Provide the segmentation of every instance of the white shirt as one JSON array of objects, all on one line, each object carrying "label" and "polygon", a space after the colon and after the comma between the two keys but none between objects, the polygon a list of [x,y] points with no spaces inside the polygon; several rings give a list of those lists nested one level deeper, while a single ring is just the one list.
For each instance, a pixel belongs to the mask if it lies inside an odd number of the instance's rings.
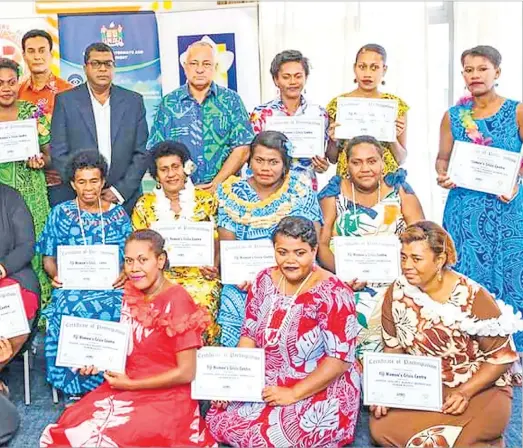
[{"label": "white shirt", "polygon": [[[98,151],[103,155],[107,162],[109,168],[111,164],[112,149],[111,138],[111,117],[110,96],[104,104],[101,104],[94,96],[88,83],[87,86],[91,99],[92,107],[95,121],[95,125],[98,145]],[[125,200],[115,187],[111,186],[110,189],[117,197],[121,205]]]}]

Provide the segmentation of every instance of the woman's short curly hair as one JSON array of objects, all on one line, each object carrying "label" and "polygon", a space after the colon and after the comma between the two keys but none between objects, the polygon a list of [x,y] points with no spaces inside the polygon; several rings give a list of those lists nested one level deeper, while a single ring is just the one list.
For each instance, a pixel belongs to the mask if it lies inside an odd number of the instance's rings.
[{"label": "woman's short curly hair", "polygon": [[108,165],[106,160],[103,155],[99,153],[99,151],[91,149],[86,149],[72,154],[66,166],[66,177],[69,182],[73,181],[78,170],[87,169],[99,169],[102,178],[105,179],[108,171]]}]

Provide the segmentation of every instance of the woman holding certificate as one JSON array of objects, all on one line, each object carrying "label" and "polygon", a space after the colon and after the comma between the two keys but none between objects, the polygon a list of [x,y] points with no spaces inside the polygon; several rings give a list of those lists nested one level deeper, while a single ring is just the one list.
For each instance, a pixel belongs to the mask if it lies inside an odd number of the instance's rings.
[{"label": "woman holding certificate", "polygon": [[[10,145],[4,144],[3,155],[0,161],[0,183],[10,186],[19,192],[24,200],[33,218],[35,232],[37,239],[43,229],[50,209],[47,197],[47,189],[43,168],[48,159],[48,146],[50,139],[50,122],[40,107],[26,101],[17,101],[19,87],[19,75],[21,71],[19,65],[10,59],[0,58],[0,126],[4,137],[10,133],[16,134],[19,139],[22,132],[12,127],[8,129],[3,127],[22,121],[28,124],[28,129],[24,128],[24,141],[18,142],[13,139],[9,140]],[[42,265],[42,259],[40,255],[36,255],[31,262],[40,284],[41,296],[44,306],[49,301],[51,290],[51,285]],[[29,120],[35,120],[36,129],[32,129]],[[18,153],[24,150],[32,155],[25,156]],[[34,137],[34,148],[33,142],[27,141]]]},{"label": "woman holding certificate", "polygon": [[[45,339],[45,352],[48,382],[56,388],[61,390],[73,400],[98,386],[104,380],[101,375],[89,377],[80,376],[76,370],[56,366],[57,349],[60,333],[61,318],[65,315],[102,320],[117,321],[120,315],[122,293],[123,277],[118,277],[123,260],[123,251],[126,238],[132,231],[129,218],[122,207],[103,200],[101,196],[108,168],[105,160],[99,152],[94,150],[88,150],[74,154],[68,165],[69,181],[76,194],[76,199],[59,204],[53,208],[37,245],[37,249],[43,256],[44,266],[54,285],[51,302],[43,313],[47,319],[47,329]],[[109,279],[109,284],[94,284],[101,279],[92,279],[90,285],[76,285],[74,280],[88,272],[75,270],[90,248],[99,245],[113,250],[117,258],[108,267],[115,272],[114,279]],[[69,263],[64,262],[61,267],[58,262],[59,252]],[[65,251],[73,251],[72,260]],[[59,273],[68,279],[60,278]]]},{"label": "woman holding certificate", "polygon": [[317,180],[316,173],[324,173],[329,167],[328,161],[325,157],[329,117],[325,109],[318,105],[308,103],[303,94],[310,71],[310,66],[308,58],[304,57],[301,52],[294,50],[285,50],[275,56],[271,64],[270,70],[272,78],[279,92],[279,97],[256,107],[249,117],[256,133],[266,130],[278,128],[292,140],[293,127],[285,123],[283,117],[295,117],[299,120],[303,118],[312,120],[309,124],[303,123],[303,128],[298,130],[302,136],[307,130],[313,136],[319,135],[318,143],[314,149],[316,153],[306,157],[292,158],[291,169],[305,173],[310,177],[313,189],[317,191]]},{"label": "woman holding certificate", "polygon": [[442,447],[503,446],[502,436],[511,416],[512,394],[508,369],[517,358],[511,334],[523,328],[523,321],[500,300],[496,300],[481,286],[469,278],[452,270],[456,260],[456,253],[452,239],[439,225],[425,220],[408,227],[400,238],[402,243],[401,260],[402,275],[388,289],[382,308],[383,335],[386,353],[403,354],[441,358],[443,401],[441,412],[397,409],[388,409],[381,406],[371,406],[370,432],[373,439],[379,446],[414,447],[438,446]]},{"label": "woman holding certificate", "polygon": [[[217,189],[219,203],[218,216],[218,229],[220,240],[269,240],[277,224],[286,216],[302,216],[312,220],[319,235],[321,219],[321,212],[315,192],[302,180],[303,176],[290,171],[291,158],[289,153],[292,148],[290,141],[284,134],[274,131],[263,131],[256,136],[250,146],[249,166],[253,174],[249,179],[243,180],[232,176]],[[238,286],[227,284],[223,286],[218,321],[222,329],[221,342],[224,346],[235,347],[239,339],[241,326],[244,320],[245,304],[248,286],[247,282]]]},{"label": "woman holding certificate", "polygon": [[[421,205],[414,192],[405,181],[405,171],[400,169],[394,174],[383,175],[384,163],[384,151],[381,145],[374,137],[362,136],[349,140],[344,150],[345,157],[348,162],[348,175],[343,178],[339,176],[333,177],[319,195],[324,221],[320,237],[319,252],[319,260],[324,267],[332,272],[336,272],[333,237],[354,237],[358,238],[391,237],[397,241],[397,237],[408,225],[424,218]],[[358,279],[351,280],[350,285],[356,291],[356,308],[360,329],[356,354],[361,363],[364,351],[381,351],[383,347],[381,336],[381,306],[384,294],[390,283],[385,281],[367,283]]]},{"label": "woman holding certificate", "polygon": [[316,229],[312,222],[302,217],[286,217],[278,225],[272,237],[277,266],[263,270],[257,277],[248,295],[244,322],[238,347],[251,348],[263,348],[265,352],[265,387],[261,393],[262,403],[214,403],[206,418],[209,429],[218,441],[236,447],[264,446],[281,447],[300,447],[343,446],[352,442],[359,409],[360,377],[353,365],[357,330],[354,302],[349,288],[329,272],[315,265],[318,242]]},{"label": "woman holding certificate", "polygon": [[[468,276],[483,286],[491,293],[516,309],[523,312],[523,283],[514,279],[523,279],[523,260],[520,255],[523,244],[523,193],[521,185],[521,170],[510,196],[496,195],[457,186],[448,173],[452,164],[451,157],[455,151],[474,151],[478,146],[497,148],[514,157],[518,161],[518,155],[521,151],[523,138],[523,105],[516,101],[500,97],[494,88],[500,75],[501,56],[497,50],[489,46],[479,46],[464,52],[461,58],[465,83],[471,95],[463,99],[446,113],[441,123],[440,148],[436,164],[439,186],[450,189],[444,212],[443,225],[455,242],[458,254],[456,270]],[[523,352],[523,332],[514,336],[517,352]]]},{"label": "woman holding certificate", "polygon": [[[214,196],[206,191],[194,188],[189,176],[196,167],[190,159],[189,151],[184,144],[170,141],[164,141],[151,149],[153,159],[150,171],[152,176],[157,180],[157,186],[153,192],[144,194],[138,201],[132,213],[132,222],[134,229],[155,228],[159,223],[168,230],[170,224],[188,222],[214,222],[217,211],[217,202]],[[217,259],[213,265],[206,267],[171,267],[165,271],[166,276],[171,280],[182,285],[198,304],[204,305],[213,319],[204,336],[205,345],[219,345],[220,326],[216,323],[221,287],[218,276]],[[214,253],[216,259],[220,253],[216,246]],[[159,234],[163,231],[158,228]],[[218,244],[217,234],[215,240]]]},{"label": "woman holding certificate", "polygon": [[380,142],[384,148],[384,167],[385,173],[396,171],[406,158],[407,154],[406,144],[407,126],[407,113],[409,106],[400,98],[392,94],[379,92],[379,86],[385,84],[384,77],[387,70],[387,53],[382,46],[375,44],[367,44],[358,50],[354,67],[356,89],[348,93],[343,94],[331,100],[327,106],[327,110],[331,123],[329,129],[329,142],[327,152],[330,161],[337,164],[337,174],[343,177],[347,175],[347,167],[346,152],[342,150],[347,145],[347,140],[335,138],[335,132],[338,108],[338,99],[349,98],[376,99],[381,100],[392,100],[397,102],[396,137],[394,141]]},{"label": "woman holding certificate", "polygon": [[[41,436],[40,447],[132,447],[217,447],[199,413],[198,402],[191,399],[191,383],[196,373],[196,350],[202,346],[202,334],[209,324],[208,314],[205,309],[197,305],[183,288],[168,281],[163,271],[168,263],[163,238],[155,231],[148,229],[135,231],[128,239],[125,248],[125,273],[128,279],[123,298],[121,322],[129,324],[132,329],[127,358],[125,373],[104,372],[106,382],[65,411],[56,424],[49,425]],[[97,373],[97,369],[90,365],[80,372],[87,377]]]}]

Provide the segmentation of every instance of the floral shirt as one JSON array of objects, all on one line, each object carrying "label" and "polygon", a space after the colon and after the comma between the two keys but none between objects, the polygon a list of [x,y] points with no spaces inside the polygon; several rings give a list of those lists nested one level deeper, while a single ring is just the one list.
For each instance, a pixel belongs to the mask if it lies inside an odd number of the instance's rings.
[{"label": "floral shirt", "polygon": [[[456,387],[468,381],[484,362],[495,364],[509,364],[519,359],[510,335],[522,324],[500,300],[496,301],[479,285],[466,277],[460,275],[448,301],[444,303],[436,302],[418,288],[409,284],[405,277],[401,277],[392,284],[386,293],[382,309],[383,338],[385,345],[391,348],[401,348],[408,354],[422,356],[439,356],[442,360],[442,383],[449,387]],[[510,375],[506,373],[495,382],[497,386],[510,385]]]},{"label": "floral shirt", "polygon": [[200,104],[191,95],[187,84],[175,90],[163,98],[159,106],[152,128],[148,144],[148,149],[161,141],[170,140],[184,143],[190,151],[191,159],[198,167],[191,177],[194,184],[210,183],[218,173],[234,148],[250,144],[254,136],[247,112],[239,95],[232,90],[219,86],[213,82],[204,101]]},{"label": "floral shirt", "polygon": [[[294,116],[319,117],[323,117],[325,121],[325,149],[328,141],[328,133],[329,117],[326,110],[322,107],[318,105],[308,103],[303,95],[301,99],[300,105],[293,115],[288,111],[281,98],[279,97],[256,107],[250,115],[250,119],[255,133],[257,134],[265,129],[266,121],[267,117],[276,116]],[[293,158],[291,168],[301,171],[307,172],[313,183],[313,189],[316,190],[317,185],[316,174],[312,166],[311,159],[307,158]]]}]

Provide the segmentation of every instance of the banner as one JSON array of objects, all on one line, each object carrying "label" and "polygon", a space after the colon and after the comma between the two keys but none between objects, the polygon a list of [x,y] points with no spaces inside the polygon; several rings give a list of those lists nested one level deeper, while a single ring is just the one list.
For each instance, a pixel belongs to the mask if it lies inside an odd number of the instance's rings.
[{"label": "banner", "polygon": [[114,83],[143,95],[147,114],[147,121],[150,127],[162,95],[160,80],[160,62],[157,23],[154,12],[138,13],[81,15],[71,15],[59,16],[60,60],[61,76],[76,86],[85,81],[84,66],[84,52],[88,45],[95,42],[104,42],[112,48],[115,54],[116,68]]},{"label": "banner", "polygon": [[187,47],[193,43],[200,40],[206,41],[216,49],[218,68],[215,79],[216,84],[227,87],[238,92],[249,112],[256,106],[260,104],[260,80],[257,9],[254,5],[248,7],[216,9],[212,10],[169,13],[163,13],[158,15],[162,72],[162,86],[165,93],[170,92],[186,82],[183,66],[186,56]]},{"label": "banner", "polygon": [[29,75],[28,71],[25,66],[21,44],[21,39],[26,32],[32,29],[42,29],[47,30],[48,26],[44,18],[16,19],[5,18],[0,20],[0,58],[8,58],[13,60],[22,66],[24,77]]}]

